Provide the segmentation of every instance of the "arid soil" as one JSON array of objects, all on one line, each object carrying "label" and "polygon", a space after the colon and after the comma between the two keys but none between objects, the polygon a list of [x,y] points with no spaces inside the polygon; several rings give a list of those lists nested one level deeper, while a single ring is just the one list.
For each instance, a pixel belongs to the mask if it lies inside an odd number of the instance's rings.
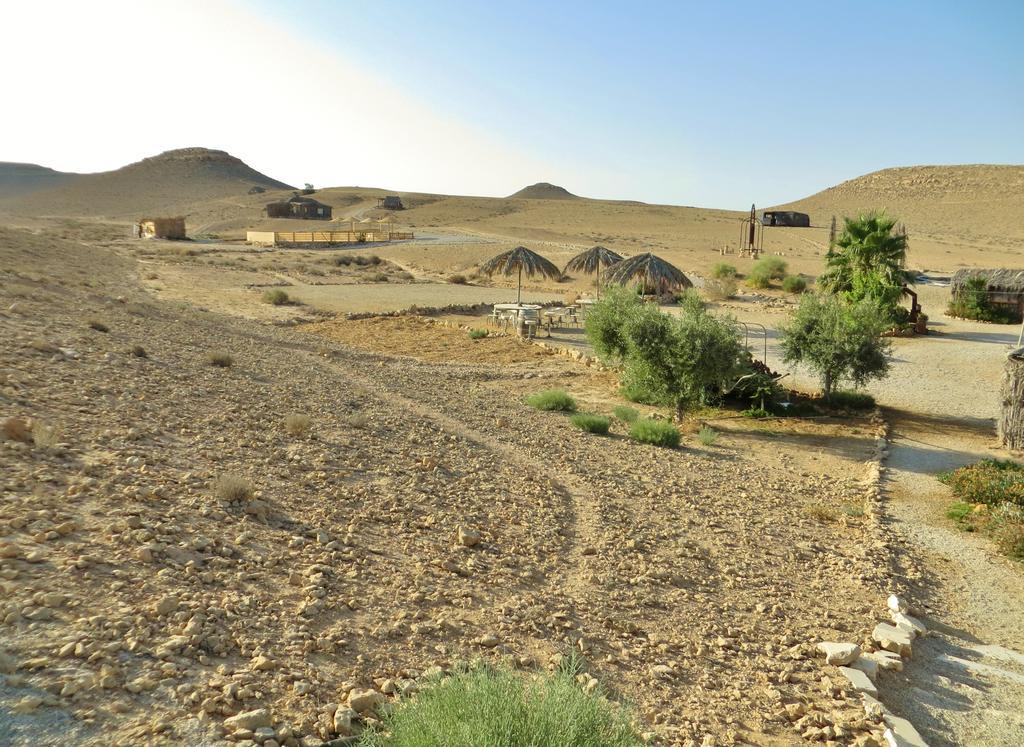
[{"label": "arid soil", "polygon": [[[527,409],[522,398],[541,388],[564,386],[588,409],[608,411],[616,399],[606,374],[548,354],[443,359],[452,333],[428,326],[440,342],[418,346],[399,334],[389,351],[368,323],[351,333],[316,335],[163,300],[145,287],[146,264],[109,247],[2,229],[2,415],[31,421],[36,439],[0,442],[4,512],[0,521],[1,728],[17,744],[214,744],[224,736],[308,745],[349,732],[348,710],[411,691],[423,673],[480,657],[541,669],[572,648],[584,654],[589,674],[636,707],[637,719],[656,742],[792,744],[800,735],[844,744],[880,729],[865,720],[858,701],[812,655],[817,639],[863,639],[877,608],[886,553],[858,511],[864,462],[872,453],[877,426],[867,422],[793,424],[769,428],[744,420],[722,421],[719,443],[670,451],[573,431],[562,416]],[[287,416],[308,415],[309,432],[288,432]],[[210,366],[211,352],[231,355],[231,367]],[[234,714],[268,711],[231,722]]]}]

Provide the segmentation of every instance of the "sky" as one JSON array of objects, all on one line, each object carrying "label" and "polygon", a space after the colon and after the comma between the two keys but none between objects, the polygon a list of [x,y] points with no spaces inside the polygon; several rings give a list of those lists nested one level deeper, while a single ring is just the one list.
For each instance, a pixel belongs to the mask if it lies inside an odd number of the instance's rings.
[{"label": "sky", "polygon": [[272,177],[294,184],[377,186],[391,190],[503,196],[535,182],[548,181],[588,197],[740,209],[798,199],[849,178],[890,166],[963,163],[1024,163],[1024,3],[1019,0],[836,2],[522,2],[282,0],[59,0],[45,4],[13,3],[5,8],[3,114],[0,118],[0,160],[30,162],[77,172],[106,171],[171,148],[201,146],[226,150]]}]

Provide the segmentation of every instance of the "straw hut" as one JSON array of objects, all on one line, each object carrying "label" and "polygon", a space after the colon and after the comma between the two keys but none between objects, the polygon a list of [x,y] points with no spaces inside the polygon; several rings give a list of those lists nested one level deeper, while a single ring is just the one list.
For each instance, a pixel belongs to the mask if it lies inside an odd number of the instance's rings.
[{"label": "straw hut", "polygon": [[1008,311],[1019,318],[1024,312],[1024,270],[1004,269],[960,269],[953,275],[950,286],[952,297],[956,300],[967,288],[967,283],[971,278],[982,277],[986,279],[986,294],[990,305]]},{"label": "straw hut", "polygon": [[693,284],[686,275],[672,264],[651,253],[647,252],[627,258],[611,266],[606,275],[607,282],[625,285],[634,282],[642,286],[644,293],[653,293],[660,296],[676,290],[692,288]]},{"label": "straw hut", "polygon": [[623,260],[621,255],[602,246],[595,246],[590,249],[575,256],[566,264],[565,272],[582,272],[586,274],[596,274],[596,283],[598,294],[600,296],[600,272],[602,267],[608,268]]},{"label": "straw hut", "polygon": [[541,276],[556,280],[561,277],[561,270],[547,259],[523,246],[520,246],[495,256],[480,266],[480,272],[489,276],[499,273],[507,276],[514,273],[518,273],[517,303],[521,303],[522,276],[524,272],[530,277]]},{"label": "straw hut", "polygon": [[136,238],[157,238],[175,240],[182,240],[186,238],[185,217],[157,217],[155,218],[142,218],[133,224],[132,235]]}]

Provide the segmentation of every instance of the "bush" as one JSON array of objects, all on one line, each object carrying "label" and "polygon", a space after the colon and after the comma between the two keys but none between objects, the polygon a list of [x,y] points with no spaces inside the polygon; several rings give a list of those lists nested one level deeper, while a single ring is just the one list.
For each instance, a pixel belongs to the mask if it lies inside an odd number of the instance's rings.
[{"label": "bush", "polygon": [[136,345],[131,348],[130,353],[133,357],[140,358],[148,358],[148,353],[141,345]]},{"label": "bush", "polygon": [[734,278],[738,275],[736,267],[726,263],[718,263],[712,268],[711,277],[718,279],[730,278]]},{"label": "bush", "polygon": [[451,284],[465,284],[468,282],[467,277],[461,274],[454,274],[448,277],[447,282]]},{"label": "bush", "polygon": [[291,300],[288,293],[278,288],[269,290],[264,293],[262,298],[263,302],[276,306],[287,305]]},{"label": "bush", "polygon": [[1024,508],[1024,466],[1015,462],[991,459],[985,459],[981,462],[937,475],[939,480],[950,487],[954,497],[960,501],[972,504],[984,504],[990,506],[998,506],[1007,503]]},{"label": "bush", "polygon": [[624,423],[630,424],[636,421],[640,416],[639,411],[634,408],[622,405],[615,407],[613,413],[617,419]]},{"label": "bush", "polygon": [[90,320],[87,325],[92,329],[99,332],[105,333],[109,333],[109,327],[105,324],[97,320]]},{"label": "bush", "polygon": [[228,368],[233,365],[233,357],[229,354],[221,352],[207,354],[207,363],[213,367]]},{"label": "bush", "polygon": [[719,279],[711,279],[705,281],[702,289],[705,298],[711,301],[719,301],[731,298],[736,294],[738,287],[737,281],[732,276]]},{"label": "bush", "polygon": [[578,413],[569,417],[572,424],[586,432],[603,435],[608,433],[610,425],[610,420],[608,417],[594,414]]},{"label": "bush", "polygon": [[574,412],[576,409],[576,404],[573,398],[567,392],[560,390],[547,390],[534,394],[527,398],[527,403],[536,409],[546,411],[553,411]]},{"label": "bush", "polygon": [[285,417],[284,424],[286,431],[293,436],[302,436],[309,432],[312,421],[309,415],[301,414],[290,414]]},{"label": "bush", "polygon": [[674,448],[679,445],[681,438],[679,430],[672,424],[666,421],[642,418],[631,423],[629,433],[630,437],[640,442],[666,447]]},{"label": "bush", "polygon": [[768,271],[755,266],[746,276],[745,283],[750,287],[756,289],[765,289],[771,287],[771,277]]},{"label": "bush", "polygon": [[784,278],[782,282],[782,287],[784,291],[795,294],[804,292],[807,287],[807,282],[803,277],[796,275],[789,275]]},{"label": "bush", "polygon": [[870,393],[845,390],[833,392],[830,401],[831,405],[838,408],[853,410],[866,410],[874,408],[876,404],[875,398]]},{"label": "bush", "polygon": [[697,439],[702,445],[711,447],[717,441],[718,435],[716,431],[705,425],[700,428],[697,434]]},{"label": "bush", "polygon": [[468,333],[469,338],[475,340],[481,339],[486,337],[489,335],[489,331],[487,329],[475,328],[469,330]]},{"label": "bush", "polygon": [[968,278],[949,303],[947,309],[947,314],[956,317],[981,321],[1006,324],[1020,322],[1019,318],[1007,311],[996,306],[992,303],[988,292],[987,279],[981,275]]},{"label": "bush", "polygon": [[236,475],[226,474],[219,477],[213,485],[214,493],[220,500],[230,503],[247,502],[254,496],[254,490],[252,484],[246,479]]},{"label": "bush", "polygon": [[787,270],[787,263],[779,257],[763,257],[755,263],[754,269],[764,271],[770,279],[781,280],[786,276]]},{"label": "bush", "polygon": [[31,432],[34,445],[40,448],[48,449],[57,447],[60,443],[63,437],[63,432],[58,426],[46,424],[37,420],[33,423]]},{"label": "bush", "polygon": [[846,303],[839,296],[807,293],[801,296],[798,308],[789,323],[781,328],[781,346],[785,363],[802,363],[819,375],[826,400],[831,397],[836,386],[843,381],[848,381],[858,388],[871,380],[883,378],[888,374],[889,366],[887,355],[890,349],[889,342],[881,337],[888,324],[884,310],[876,303],[866,299],[853,305]]},{"label": "bush", "polygon": [[426,747],[431,744],[449,747],[478,747],[482,745],[529,745],[533,747],[640,747],[643,743],[632,727],[627,713],[619,706],[609,701],[600,688],[593,692],[584,692],[574,678],[576,672],[567,668],[529,679],[512,671],[480,665],[458,674],[428,684],[411,699],[403,700],[383,717],[383,729],[371,728],[364,733],[360,743],[366,747]]},{"label": "bush", "polygon": [[598,356],[607,362],[619,362],[628,354],[628,345],[625,336],[625,329],[628,319],[643,307],[643,303],[636,293],[624,288],[608,288],[602,298],[589,309],[586,316],[585,327],[586,337],[593,347]]}]

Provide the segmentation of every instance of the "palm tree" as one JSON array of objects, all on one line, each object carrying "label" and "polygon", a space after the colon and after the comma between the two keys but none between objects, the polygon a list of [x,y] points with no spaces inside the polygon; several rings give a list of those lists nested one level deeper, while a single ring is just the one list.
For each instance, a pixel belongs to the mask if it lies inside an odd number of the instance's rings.
[{"label": "palm tree", "polygon": [[646,290],[652,288],[659,294],[674,290],[692,288],[693,284],[678,268],[657,256],[649,252],[622,260],[611,267],[606,274],[606,282],[614,282],[624,286],[632,281],[639,281]]},{"label": "palm tree", "polygon": [[522,277],[524,270],[529,278],[538,275],[558,280],[562,274],[558,267],[542,256],[522,246],[502,253],[485,262],[480,268],[481,272],[490,276],[499,272],[505,275],[510,275],[514,272],[518,272],[518,280],[517,303],[521,303]]},{"label": "palm tree", "polygon": [[827,269],[819,279],[819,283],[825,290],[835,293],[852,291],[857,283],[873,277],[883,285],[900,288],[912,282],[912,274],[905,269],[906,256],[908,243],[905,231],[896,230],[896,219],[886,215],[884,211],[874,211],[860,215],[857,219],[844,218],[844,230],[831,245],[826,256]]},{"label": "palm tree", "polygon": [[602,267],[609,267],[619,262],[623,259],[621,255],[602,246],[595,246],[590,249],[575,256],[567,262],[565,269],[566,274],[570,271],[592,274],[596,273],[597,294],[600,298],[600,272]]}]

